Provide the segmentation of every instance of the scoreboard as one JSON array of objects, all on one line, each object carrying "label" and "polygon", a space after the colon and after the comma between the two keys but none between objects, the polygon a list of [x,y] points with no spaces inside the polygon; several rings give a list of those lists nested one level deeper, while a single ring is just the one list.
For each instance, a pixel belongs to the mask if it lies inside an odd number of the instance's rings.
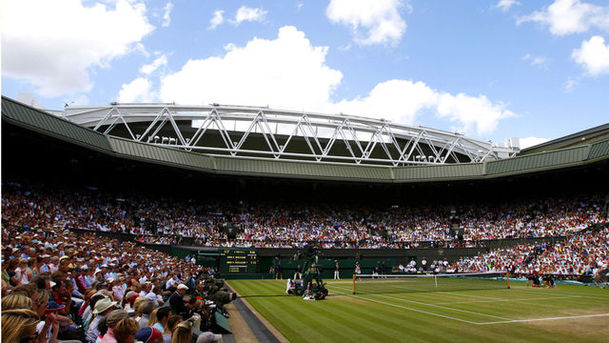
[{"label": "scoreboard", "polygon": [[238,273],[258,273],[258,261],[255,249],[227,249],[220,249],[221,257],[221,273],[235,274]]}]

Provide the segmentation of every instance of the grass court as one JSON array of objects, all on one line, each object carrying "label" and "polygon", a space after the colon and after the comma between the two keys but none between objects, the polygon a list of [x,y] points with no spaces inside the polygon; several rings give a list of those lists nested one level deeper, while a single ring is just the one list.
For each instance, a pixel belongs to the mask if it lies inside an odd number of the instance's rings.
[{"label": "grass court", "polygon": [[511,282],[511,290],[501,286],[505,282],[489,287],[481,283],[481,287],[441,287],[436,289],[422,285],[400,291],[401,285],[392,285],[390,281],[377,293],[371,292],[352,295],[352,280],[326,281],[330,293],[325,301],[305,301],[299,296],[284,295],[286,280],[231,280],[227,283],[254,308],[255,312],[264,317],[291,342],[515,342],[608,342],[609,332],[609,290],[583,286],[559,285],[553,289],[527,287],[524,283]]}]

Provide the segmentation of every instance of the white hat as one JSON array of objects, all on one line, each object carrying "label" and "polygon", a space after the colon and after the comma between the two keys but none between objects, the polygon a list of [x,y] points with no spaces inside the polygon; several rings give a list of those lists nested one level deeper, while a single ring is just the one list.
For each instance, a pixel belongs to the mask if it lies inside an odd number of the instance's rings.
[{"label": "white hat", "polygon": [[177,288],[179,290],[183,289],[188,290],[189,288],[185,285],[183,284],[179,284]]},{"label": "white hat", "polygon": [[209,331],[205,332],[204,332],[199,335],[196,342],[199,343],[206,343],[219,342],[222,337],[222,335],[215,334]]},{"label": "white hat", "polygon": [[103,312],[112,307],[116,306],[117,302],[115,301],[111,301],[111,299],[107,297],[96,302],[93,314],[99,314]]}]

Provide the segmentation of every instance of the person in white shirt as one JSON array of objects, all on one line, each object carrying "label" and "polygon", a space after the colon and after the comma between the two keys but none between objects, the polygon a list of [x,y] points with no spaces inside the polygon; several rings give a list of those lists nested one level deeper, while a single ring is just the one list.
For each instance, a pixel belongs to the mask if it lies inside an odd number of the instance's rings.
[{"label": "person in white shirt", "polygon": [[112,288],[114,296],[115,294],[115,299],[122,301],[124,297],[125,293],[127,289],[127,286],[123,279],[123,277],[120,277],[116,280],[114,280],[114,285]]},{"label": "person in white shirt", "polygon": [[178,280],[179,282],[177,275],[175,275],[167,281],[165,287],[167,289],[175,288],[179,283]]}]

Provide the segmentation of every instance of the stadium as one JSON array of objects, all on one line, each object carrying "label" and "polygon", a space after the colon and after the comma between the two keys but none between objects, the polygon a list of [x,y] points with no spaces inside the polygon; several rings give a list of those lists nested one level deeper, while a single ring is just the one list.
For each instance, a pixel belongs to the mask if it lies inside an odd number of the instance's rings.
[{"label": "stadium", "polygon": [[[516,146],[500,146],[447,131],[363,117],[277,110],[271,108],[221,105],[189,106],[170,103],[112,103],[106,106],[67,106],[61,111],[41,110],[2,96],[2,327],[4,337],[11,316],[45,318],[42,331],[60,341],[94,341],[104,331],[121,332],[125,317],[136,318],[143,329],[151,323],[150,335],[184,336],[186,342],[209,330],[227,342],[276,342],[549,341],[602,342],[609,334],[609,181],[609,123],[521,150]],[[20,302],[28,302],[32,310],[24,310]]]}]

